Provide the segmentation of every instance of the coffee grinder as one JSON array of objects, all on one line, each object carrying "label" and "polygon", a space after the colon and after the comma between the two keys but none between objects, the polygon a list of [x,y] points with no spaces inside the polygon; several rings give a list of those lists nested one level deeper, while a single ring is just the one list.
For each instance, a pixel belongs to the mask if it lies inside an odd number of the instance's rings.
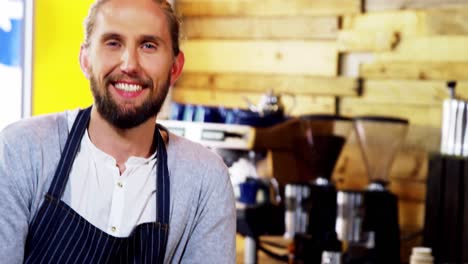
[{"label": "coffee grinder", "polygon": [[[355,117],[354,122],[355,130],[368,174],[369,183],[366,189],[362,194],[362,201],[356,199],[356,192],[350,196],[347,192],[338,196],[350,198],[354,195],[354,205],[362,209],[362,214],[358,214],[362,221],[358,233],[354,232],[355,237],[351,239],[340,234],[340,238],[349,245],[345,257],[344,263],[365,263],[392,264],[400,262],[400,235],[398,219],[398,197],[388,190],[389,178],[389,173],[395,157],[403,142],[408,128],[408,121],[403,119],[383,117]],[[340,233],[339,227],[336,232]]]},{"label": "coffee grinder", "polygon": [[331,180],[333,170],[350,131],[353,123],[351,119],[339,116],[329,115],[309,115],[300,117],[300,131],[296,140],[296,156],[301,158],[300,166],[300,173],[305,181],[301,182],[302,186],[301,188],[308,187],[307,197],[303,197],[300,207],[303,212],[307,212],[307,227],[304,233],[298,234],[294,237],[296,249],[295,255],[296,259],[300,259],[306,263],[320,263],[323,251],[341,252],[341,244],[336,235],[335,228],[337,205],[336,206],[337,192],[335,186]]}]

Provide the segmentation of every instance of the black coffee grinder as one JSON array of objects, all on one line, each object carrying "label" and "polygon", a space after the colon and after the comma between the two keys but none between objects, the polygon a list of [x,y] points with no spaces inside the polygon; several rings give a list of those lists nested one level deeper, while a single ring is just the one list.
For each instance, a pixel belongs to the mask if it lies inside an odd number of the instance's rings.
[{"label": "black coffee grinder", "polygon": [[369,184],[363,194],[363,216],[361,241],[348,241],[348,248],[345,256],[344,263],[369,263],[388,264],[400,263],[400,233],[398,219],[398,197],[388,190],[389,178],[388,176],[395,157],[403,142],[407,132],[408,126],[408,120],[384,117],[355,117],[354,122],[355,130],[366,167],[369,179]]},{"label": "black coffee grinder", "polygon": [[305,263],[320,263],[323,251],[341,252],[341,244],[336,235],[335,226],[337,207],[336,203],[337,195],[337,190],[331,180],[333,170],[348,136],[352,128],[353,123],[351,119],[339,116],[329,115],[309,115],[301,117],[301,129],[296,144],[297,151],[296,156],[301,157],[303,166],[302,170],[307,177],[306,183],[309,188],[308,196],[303,201],[302,206],[304,211],[308,212],[306,234],[297,234],[295,237],[296,253],[296,258],[300,259]]}]

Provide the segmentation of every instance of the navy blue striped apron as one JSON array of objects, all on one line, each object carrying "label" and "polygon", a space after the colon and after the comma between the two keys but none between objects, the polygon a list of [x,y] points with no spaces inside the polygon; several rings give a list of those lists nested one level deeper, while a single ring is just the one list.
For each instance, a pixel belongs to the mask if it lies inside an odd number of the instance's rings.
[{"label": "navy blue striped apron", "polygon": [[153,140],[157,145],[157,159],[156,222],[140,224],[132,232],[129,237],[121,238],[112,236],[102,231],[87,221],[61,200],[69,175],[72,165],[89,122],[91,107],[80,111],[74,123],[67,141],[53,180],[42,204],[29,229],[25,250],[25,263],[139,263],[163,263],[168,236],[169,222],[169,177],[167,165],[167,155],[164,142],[157,128]]}]

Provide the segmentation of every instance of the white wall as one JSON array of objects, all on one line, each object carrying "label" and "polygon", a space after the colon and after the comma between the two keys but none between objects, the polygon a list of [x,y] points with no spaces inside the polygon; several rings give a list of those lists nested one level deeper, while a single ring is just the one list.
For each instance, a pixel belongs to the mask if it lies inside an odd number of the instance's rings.
[{"label": "white wall", "polygon": [[22,91],[22,78],[21,61],[19,57],[14,55],[16,52],[11,51],[16,50],[20,42],[12,41],[17,37],[21,38],[20,29],[20,24],[24,16],[24,6],[22,1],[16,0],[4,0],[0,2],[0,78],[0,129],[9,123],[20,118],[22,105],[21,101]]}]

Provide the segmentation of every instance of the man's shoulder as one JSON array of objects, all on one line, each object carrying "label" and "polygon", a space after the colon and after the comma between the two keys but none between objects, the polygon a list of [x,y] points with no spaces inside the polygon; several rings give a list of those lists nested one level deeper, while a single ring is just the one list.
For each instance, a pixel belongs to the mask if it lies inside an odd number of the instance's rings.
[{"label": "man's shoulder", "polygon": [[198,170],[204,170],[206,169],[222,171],[227,170],[227,169],[222,159],[218,154],[204,146],[198,143],[189,140],[183,137],[170,133],[168,154],[169,154],[169,163],[177,162],[177,166],[185,166],[197,169]]},{"label": "man's shoulder", "polygon": [[25,143],[32,143],[44,140],[51,136],[56,137],[60,134],[62,130],[67,128],[67,118],[69,111],[56,113],[41,115],[23,119],[11,124],[4,128],[0,133],[0,138],[10,144]]}]

